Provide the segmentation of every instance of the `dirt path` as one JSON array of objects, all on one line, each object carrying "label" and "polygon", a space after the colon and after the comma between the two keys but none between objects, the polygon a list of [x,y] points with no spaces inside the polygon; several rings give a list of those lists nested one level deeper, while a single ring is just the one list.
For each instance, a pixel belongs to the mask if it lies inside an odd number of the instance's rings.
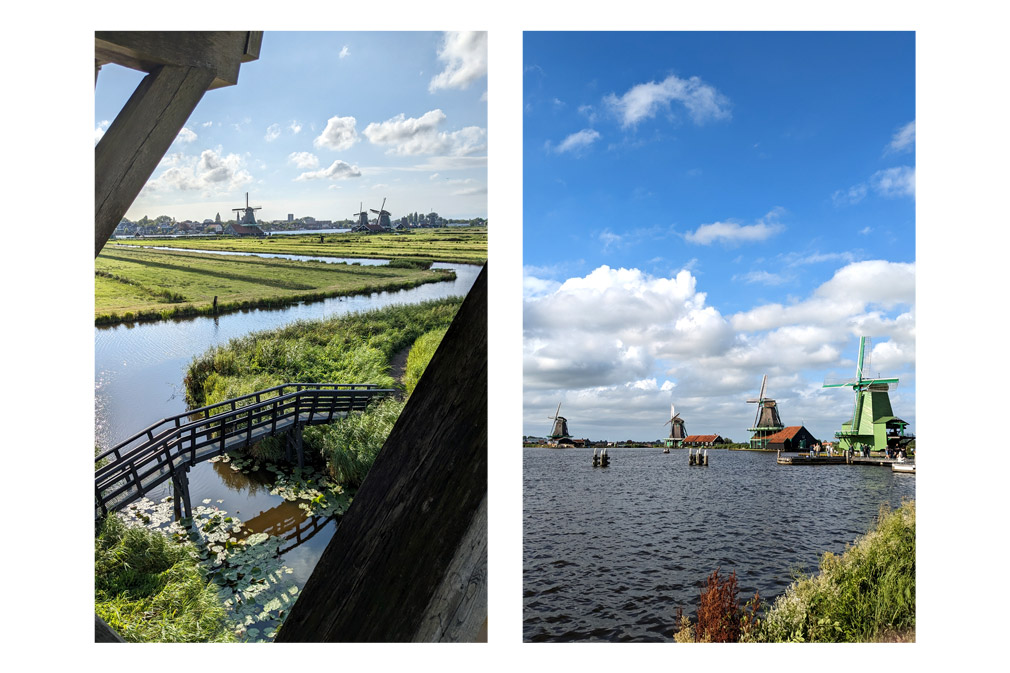
[{"label": "dirt path", "polygon": [[405,372],[407,359],[410,348],[409,346],[394,356],[390,364],[390,375],[398,382],[402,384]]}]

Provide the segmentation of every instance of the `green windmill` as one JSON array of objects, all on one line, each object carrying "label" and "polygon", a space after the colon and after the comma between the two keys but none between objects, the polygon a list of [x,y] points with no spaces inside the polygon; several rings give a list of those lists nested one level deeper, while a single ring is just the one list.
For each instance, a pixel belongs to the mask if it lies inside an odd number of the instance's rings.
[{"label": "green windmill", "polygon": [[875,451],[883,451],[889,447],[893,449],[903,446],[914,439],[914,435],[907,432],[908,423],[894,416],[889,398],[889,391],[896,387],[899,379],[870,376],[871,338],[861,337],[855,378],[842,381],[824,382],[823,388],[853,387],[855,396],[854,409],[850,420],[842,424],[842,430],[834,434],[842,451],[852,448],[857,453],[866,448]]}]

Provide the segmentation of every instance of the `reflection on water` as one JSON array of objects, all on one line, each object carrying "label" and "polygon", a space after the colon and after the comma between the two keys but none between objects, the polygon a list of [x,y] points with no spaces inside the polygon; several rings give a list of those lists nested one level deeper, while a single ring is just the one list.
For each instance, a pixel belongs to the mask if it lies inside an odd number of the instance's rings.
[{"label": "reflection on water", "polygon": [[[437,264],[432,267],[454,269],[456,280],[433,283],[406,290],[351,297],[339,297],[277,309],[254,309],[211,317],[195,317],[166,321],[95,327],[95,442],[106,449],[160,420],[187,411],[182,380],[190,361],[211,347],[256,331],[271,329],[300,320],[314,320],[398,304],[405,304],[467,294],[480,270],[479,265]],[[227,463],[204,462],[190,468],[189,479],[191,502],[228,511],[246,522],[250,531],[281,535],[284,564],[295,570],[292,579],[302,588],[337,526],[334,517],[308,517],[296,504],[270,494],[271,474],[232,471]],[[169,481],[146,496],[155,501],[173,494]]]},{"label": "reflection on water", "polygon": [[186,411],[183,377],[190,362],[209,348],[255,331],[277,328],[299,320],[315,320],[397,304],[405,304],[466,294],[480,270],[480,266],[437,263],[432,268],[446,268],[456,271],[456,280],[429,284],[410,289],[359,296],[333,298],[275,309],[254,309],[210,317],[193,317],[176,320],[95,327],[95,393],[96,443],[107,448],[160,419]]},{"label": "reflection on water", "polygon": [[915,479],[877,466],[777,466],[774,454],[722,451],[710,452],[709,468],[688,467],[687,452],[643,449],[611,449],[612,465],[605,470],[591,467],[591,450],[557,450],[528,448],[523,450],[523,561],[524,641],[606,640],[611,641],[671,641],[676,607],[692,613],[706,577],[717,568],[737,574],[741,597],[746,599],[758,590],[764,603],[782,593],[792,580],[792,569],[813,572],[823,551],[838,553],[871,527],[881,502],[897,506],[903,497],[915,497]]},{"label": "reflection on water", "polygon": [[182,252],[189,252],[216,255],[231,256],[250,256],[264,258],[284,259],[295,261],[315,261],[338,264],[356,264],[362,266],[381,266],[389,263],[389,259],[335,257],[274,253],[195,249],[165,246],[151,246],[121,245],[116,247],[123,249],[138,248]]}]

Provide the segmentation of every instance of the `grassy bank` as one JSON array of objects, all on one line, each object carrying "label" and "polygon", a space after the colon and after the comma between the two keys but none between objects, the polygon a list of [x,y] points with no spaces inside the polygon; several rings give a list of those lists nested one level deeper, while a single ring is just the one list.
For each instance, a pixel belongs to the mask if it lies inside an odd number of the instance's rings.
[{"label": "grassy bank", "polygon": [[160,246],[206,250],[277,253],[319,256],[391,259],[409,259],[432,262],[448,262],[481,264],[487,260],[487,227],[482,227],[412,230],[401,233],[378,234],[334,233],[321,232],[315,235],[276,235],[265,238],[231,237],[205,237],[153,239],[118,239],[112,243],[118,246]]},{"label": "grassy bank", "polygon": [[398,305],[316,321],[303,321],[273,330],[251,334],[210,350],[194,359],[187,371],[184,381],[188,403],[195,408],[287,382],[372,383],[385,387],[398,385],[390,374],[390,365],[395,355],[413,344],[416,339],[431,331],[445,328],[450,324],[462,301],[459,297],[431,301],[410,305]]},{"label": "grassy bank", "polygon": [[195,558],[197,552],[193,543],[172,541],[160,532],[137,527],[128,527],[119,516],[106,517],[95,537],[95,611],[128,642],[226,642],[235,640],[234,633],[227,622],[225,609],[219,601],[217,587],[206,579]]},{"label": "grassy bank", "polygon": [[798,578],[763,614],[757,614],[755,601],[741,609],[736,596],[735,579],[720,581],[716,571],[703,592],[696,624],[682,616],[674,639],[680,642],[893,642],[909,642],[915,639],[915,502],[909,501],[894,511],[882,508],[875,527],[840,554],[825,553],[821,559],[819,573]]},{"label": "grassy bank", "polygon": [[452,271],[427,269],[427,263],[404,260],[389,266],[367,266],[310,262],[121,247],[107,247],[95,261],[95,323],[101,324],[213,314],[216,296],[218,313],[242,309],[276,307],[333,297],[411,288],[425,283],[449,280],[455,277]]}]

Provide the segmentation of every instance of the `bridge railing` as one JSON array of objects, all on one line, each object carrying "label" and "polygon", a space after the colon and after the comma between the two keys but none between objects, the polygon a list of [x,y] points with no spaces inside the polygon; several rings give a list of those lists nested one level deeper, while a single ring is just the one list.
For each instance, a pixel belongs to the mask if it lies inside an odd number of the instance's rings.
[{"label": "bridge railing", "polygon": [[105,513],[134,501],[173,476],[175,472],[236,447],[247,445],[276,433],[279,426],[285,429],[297,423],[307,425],[332,422],[337,415],[364,409],[373,398],[394,393],[393,389],[383,389],[371,384],[314,384],[285,384],[195,410],[162,420],[96,457],[96,465],[103,460],[109,461],[95,471],[97,513]]}]

